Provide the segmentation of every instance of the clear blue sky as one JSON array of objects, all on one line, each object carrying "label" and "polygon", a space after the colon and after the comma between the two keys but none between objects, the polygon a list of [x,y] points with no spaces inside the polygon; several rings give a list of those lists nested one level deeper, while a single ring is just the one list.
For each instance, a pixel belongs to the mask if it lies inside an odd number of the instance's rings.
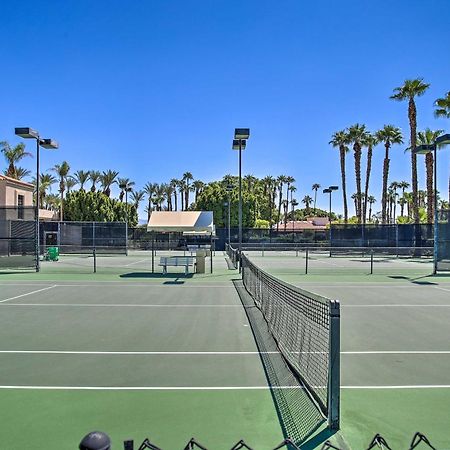
[{"label": "clear blue sky", "polygon": [[[450,4],[448,0],[309,1],[165,0],[127,1],[105,0],[39,1],[1,2],[2,32],[0,51],[2,58],[0,126],[0,139],[18,142],[13,133],[14,126],[31,126],[60,141],[60,151],[42,155],[43,169],[67,159],[73,169],[114,169],[135,181],[138,189],[148,182],[164,182],[189,170],[198,179],[209,181],[237,171],[237,154],[230,149],[234,126],[251,127],[251,137],[244,156],[244,172],[258,176],[288,174],[296,178],[298,200],[311,192],[311,184],[340,184],[338,153],[328,145],[331,133],[357,122],[365,123],[373,131],[390,122],[408,132],[407,105],[388,100],[392,90],[407,78],[420,76],[432,84],[429,92],[417,101],[419,127],[444,128],[450,132],[450,121],[433,119],[433,101],[450,90]],[[410,180],[409,157],[401,147],[392,149],[391,180]],[[376,149],[371,192],[380,198],[382,147]],[[445,194],[450,162],[450,149],[440,154],[439,189]],[[353,157],[348,155],[349,193],[354,192]],[[420,183],[424,187],[424,175],[421,163]],[[322,195],[318,204],[326,206],[326,198]],[[34,161],[30,160],[22,165],[33,168]]]}]

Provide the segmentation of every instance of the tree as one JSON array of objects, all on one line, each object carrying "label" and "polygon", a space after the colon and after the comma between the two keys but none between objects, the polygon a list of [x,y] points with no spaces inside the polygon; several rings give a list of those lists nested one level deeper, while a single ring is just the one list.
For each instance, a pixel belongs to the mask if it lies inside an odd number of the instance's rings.
[{"label": "tree", "polygon": [[144,200],[145,196],[145,192],[142,190],[137,190],[139,191],[135,191],[131,192],[131,199],[136,209],[137,210],[138,210],[140,202]]},{"label": "tree", "polygon": [[[433,177],[434,159],[432,152],[427,152],[425,156],[426,175],[427,197],[427,223],[434,223],[433,217],[434,203]],[[444,130],[436,130],[434,131],[427,127],[424,131],[418,132],[417,137],[417,143],[420,145],[434,145],[435,141],[439,136],[443,134]]]},{"label": "tree", "polygon": [[171,178],[170,185],[171,185],[173,189],[174,203],[174,208],[176,212],[178,209],[178,199],[177,190],[176,190],[179,184],[179,180],[174,178],[172,180]]},{"label": "tree", "polygon": [[192,173],[188,172],[184,172],[182,180],[185,182],[184,190],[185,198],[185,210],[187,210],[189,206],[189,200],[190,184],[189,184],[192,179],[193,181],[193,177]]},{"label": "tree", "polygon": [[418,200],[418,189],[417,166],[417,156],[413,150],[416,148],[417,120],[417,113],[415,101],[415,97],[423,96],[431,84],[424,83],[422,79],[418,78],[416,79],[407,79],[402,86],[394,88],[394,93],[390,98],[394,100],[401,101],[408,100],[408,116],[410,128],[411,167],[412,179],[411,186],[412,184],[413,211],[414,221],[417,225],[420,222]]},{"label": "tree", "polygon": [[56,173],[59,178],[59,183],[60,203],[60,207],[59,220],[62,221],[64,220],[63,212],[64,206],[64,194],[66,187],[65,182],[70,170],[70,167],[66,160],[61,163],[62,164],[57,164],[51,169]]},{"label": "tree", "polygon": [[123,198],[127,195],[127,193],[132,191],[135,184],[136,183],[132,181],[128,178],[118,178],[117,182],[120,189],[119,200],[121,202],[123,202]]},{"label": "tree", "polygon": [[97,184],[100,180],[101,174],[100,172],[95,170],[91,170],[89,173],[89,178],[92,183],[91,190],[91,192],[96,192],[96,182]]},{"label": "tree", "polygon": [[[198,196],[204,186],[204,184],[202,181],[198,180],[195,180],[192,185],[194,189],[195,194],[195,198],[194,200],[196,204],[197,202]],[[251,178],[255,179],[254,177]]]},{"label": "tree", "polygon": [[449,90],[444,97],[440,98],[435,101],[435,108],[436,108],[434,113],[437,118],[441,117],[446,118],[450,118],[450,92]]},{"label": "tree", "polygon": [[80,185],[80,190],[84,191],[84,185],[90,178],[90,173],[91,172],[82,170],[77,170],[72,177],[76,182],[76,183]]},{"label": "tree", "polygon": [[152,210],[152,198],[156,189],[157,185],[153,183],[148,182],[144,187],[144,192],[147,196],[148,202],[146,209],[147,213],[147,222],[150,218],[150,217]]},{"label": "tree", "polygon": [[310,205],[313,201],[313,200],[309,195],[305,195],[301,202],[305,204],[306,214],[309,215],[310,213]]},{"label": "tree", "polygon": [[66,178],[65,182],[67,190],[67,192],[68,194],[77,183],[73,177],[70,176]]},{"label": "tree", "polygon": [[[26,177],[27,177],[31,174],[30,170],[20,167],[16,167],[16,179],[21,180]],[[7,169],[5,172],[5,176],[7,171]]]},{"label": "tree", "polygon": [[367,158],[366,175],[364,195],[363,211],[362,218],[364,224],[366,221],[367,206],[369,194],[369,186],[371,171],[372,160],[373,148],[378,143],[375,135],[368,133],[365,138],[363,142],[364,146],[367,147]]},{"label": "tree", "polygon": [[372,207],[376,202],[376,200],[374,196],[370,195],[367,199],[369,205],[369,209],[368,220],[371,221],[372,211]]},{"label": "tree", "polygon": [[384,225],[387,221],[387,195],[390,159],[389,158],[389,150],[393,144],[399,144],[403,143],[403,137],[400,129],[392,125],[385,125],[382,129],[376,132],[376,137],[379,142],[383,142],[385,147],[385,155],[383,165],[382,197],[382,222]]},{"label": "tree", "polygon": [[4,155],[7,162],[8,166],[7,170],[5,171],[5,175],[18,180],[18,176],[16,164],[20,161],[25,157],[30,156],[31,158],[32,154],[25,151],[25,143],[20,143],[13,147],[6,141],[1,141],[0,144],[1,151]]},{"label": "tree", "polygon": [[278,205],[277,226],[277,231],[279,231],[279,227],[281,216],[281,210],[283,198],[283,190],[284,184],[286,181],[286,176],[282,175],[279,175],[276,181],[278,190]]},{"label": "tree", "polygon": [[312,189],[314,192],[314,214],[316,214],[316,208],[317,192],[319,188],[320,190],[321,185],[317,183],[315,183],[312,185]]},{"label": "tree", "polygon": [[398,193],[397,195],[397,190],[399,187],[399,183],[395,181],[394,181],[390,184],[389,189],[389,190],[392,194],[393,208],[393,216],[392,214],[393,219],[392,222],[395,223],[396,219],[396,208]]},{"label": "tree", "polygon": [[347,204],[346,181],[346,177],[345,160],[346,154],[349,150],[348,143],[348,135],[344,130],[338,131],[333,134],[331,139],[329,143],[335,148],[339,148],[340,160],[341,179],[343,200],[344,214],[344,223],[348,223],[348,208]]},{"label": "tree", "polygon": [[362,147],[367,139],[368,133],[366,129],[365,125],[357,123],[348,128],[348,142],[353,144],[354,155],[355,165],[355,175],[356,187],[357,191],[356,202],[356,215],[358,220],[358,224],[362,222],[362,205],[361,172],[361,165]]},{"label": "tree", "polygon": [[[49,174],[42,173],[40,174],[39,183],[39,201],[40,205],[43,205],[44,203],[45,198],[47,194],[47,190],[51,189],[52,185],[57,182],[57,180],[53,175]],[[35,187],[36,185],[36,179],[37,178],[33,177],[32,183]]]},{"label": "tree", "polygon": [[101,175],[100,176],[100,182],[102,186],[102,190],[105,195],[109,197],[110,197],[111,191],[111,187],[112,185],[117,183],[116,177],[117,178],[119,174],[119,172],[118,171],[114,171],[109,169],[107,171],[103,171]]}]

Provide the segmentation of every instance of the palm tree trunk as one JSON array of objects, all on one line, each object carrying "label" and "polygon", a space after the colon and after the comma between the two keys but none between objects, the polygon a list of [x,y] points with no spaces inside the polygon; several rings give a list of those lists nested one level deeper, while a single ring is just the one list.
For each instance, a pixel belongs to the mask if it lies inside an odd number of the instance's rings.
[{"label": "palm tree trunk", "polygon": [[413,98],[410,98],[409,103],[408,110],[408,114],[410,126],[411,159],[412,183],[412,201],[414,221],[417,224],[419,224],[419,216],[418,193],[418,188],[417,165],[417,156],[414,151],[416,147],[417,120],[416,113],[416,106]]},{"label": "palm tree trunk", "polygon": [[315,189],[314,200],[314,215],[316,215],[316,205],[317,193],[317,189]]},{"label": "palm tree trunk", "polygon": [[355,172],[356,186],[357,191],[356,204],[356,212],[358,223],[361,223],[362,208],[361,187],[361,148],[359,144],[355,144],[354,147]]},{"label": "palm tree trunk", "polygon": [[396,221],[396,215],[397,197],[396,190],[394,190],[393,205],[393,222],[395,225]]},{"label": "palm tree trunk", "polygon": [[370,202],[369,207],[369,211],[368,218],[369,222],[371,219],[372,209],[372,205]]},{"label": "palm tree trunk", "polygon": [[347,204],[346,185],[345,159],[345,153],[346,155],[345,146],[340,146],[340,167],[341,171],[342,189],[343,196],[344,216],[344,222],[347,223],[348,221],[348,208]]},{"label": "palm tree trunk", "polygon": [[433,154],[430,152],[425,155],[426,174],[427,196],[427,223],[433,223],[434,195],[433,188],[433,164],[434,166]]},{"label": "palm tree trunk", "polygon": [[177,192],[175,188],[174,193],[174,201],[175,211],[179,210],[178,209],[177,198]]},{"label": "palm tree trunk", "polygon": [[389,157],[389,152],[390,144],[387,142],[385,142],[385,156],[383,164],[383,170],[382,193],[382,223],[385,224],[387,220],[387,189],[389,169],[390,160]]},{"label": "palm tree trunk", "polygon": [[277,224],[277,229],[276,227],[277,233],[279,230],[279,224],[281,216],[281,209],[283,193],[282,186],[281,186],[279,190],[279,202],[278,207]]},{"label": "palm tree trunk", "polygon": [[371,170],[372,155],[373,151],[372,146],[368,146],[367,161],[366,177],[365,186],[365,193],[363,211],[363,223],[366,223],[366,217],[367,207],[369,192],[369,185]]},{"label": "palm tree trunk", "polygon": [[184,211],[184,192],[181,188],[180,193],[181,207],[181,211]]}]

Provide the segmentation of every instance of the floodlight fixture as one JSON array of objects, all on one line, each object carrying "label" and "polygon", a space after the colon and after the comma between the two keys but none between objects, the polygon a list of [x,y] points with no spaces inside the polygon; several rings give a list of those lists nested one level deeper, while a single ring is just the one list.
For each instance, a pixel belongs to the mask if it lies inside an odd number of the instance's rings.
[{"label": "floodlight fixture", "polygon": [[433,152],[435,147],[433,144],[422,144],[417,146],[416,146],[414,150],[413,151],[414,154],[425,154]]},{"label": "floodlight fixture", "polygon": [[327,188],[325,189],[323,189],[323,193],[330,193],[333,191],[331,189]]},{"label": "floodlight fixture", "polygon": [[448,133],[446,134],[445,134],[436,138],[435,143],[437,145],[450,145],[450,134]]},{"label": "floodlight fixture", "polygon": [[57,149],[59,146],[58,142],[52,139],[41,139],[40,142],[41,147],[45,148],[46,149]]},{"label": "floodlight fixture", "polygon": [[31,128],[27,127],[16,127],[15,130],[15,135],[19,136],[26,139],[34,138],[35,139],[39,139],[39,133],[35,130]]},{"label": "floodlight fixture", "polygon": [[246,142],[245,140],[241,140],[235,139],[233,140],[232,149],[235,150],[245,150],[246,146]]},{"label": "floodlight fixture", "polygon": [[250,129],[248,128],[235,128],[235,130],[234,139],[239,140],[245,140],[249,139],[250,131]]},{"label": "floodlight fixture", "polygon": [[331,191],[335,191],[339,189],[339,187],[335,185],[331,185],[333,186],[329,186],[328,190],[329,188]]}]

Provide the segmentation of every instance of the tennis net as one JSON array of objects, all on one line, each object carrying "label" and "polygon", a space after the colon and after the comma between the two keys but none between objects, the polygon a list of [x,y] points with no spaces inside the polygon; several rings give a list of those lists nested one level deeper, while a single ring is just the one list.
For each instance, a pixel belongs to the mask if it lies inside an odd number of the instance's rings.
[{"label": "tennis net", "polygon": [[332,429],[339,429],[340,327],[340,311],[339,302],[327,299],[284,282],[270,275],[255,265],[243,254],[241,258],[243,284],[262,314],[275,341],[282,355],[294,373],[301,381],[305,389],[324,415],[328,420],[328,426]]},{"label": "tennis net", "polygon": [[233,265],[235,269],[236,268],[238,267],[239,258],[239,254],[238,250],[234,248],[229,244],[225,243],[226,252],[230,260]]}]

